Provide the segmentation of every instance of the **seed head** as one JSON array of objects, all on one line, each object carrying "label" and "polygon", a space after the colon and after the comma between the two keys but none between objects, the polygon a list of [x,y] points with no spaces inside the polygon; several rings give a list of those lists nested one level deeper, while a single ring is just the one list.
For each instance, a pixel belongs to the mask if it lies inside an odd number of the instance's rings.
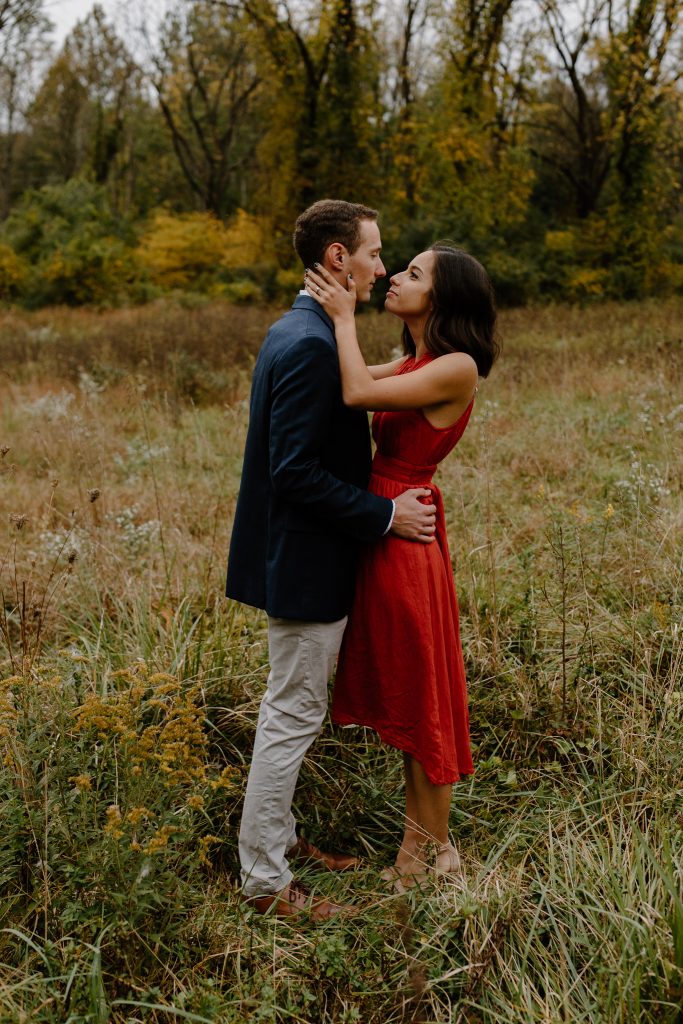
[{"label": "seed head", "polygon": [[100,488],[93,488],[88,491],[89,501],[92,503],[96,502],[100,496]]},{"label": "seed head", "polygon": [[29,518],[26,514],[10,513],[9,518],[9,522],[15,526],[17,530],[21,530],[26,523],[27,523]]},{"label": "seed head", "polygon": [[4,457],[10,450],[10,446],[5,445],[1,445],[3,446],[0,446],[0,457]]}]

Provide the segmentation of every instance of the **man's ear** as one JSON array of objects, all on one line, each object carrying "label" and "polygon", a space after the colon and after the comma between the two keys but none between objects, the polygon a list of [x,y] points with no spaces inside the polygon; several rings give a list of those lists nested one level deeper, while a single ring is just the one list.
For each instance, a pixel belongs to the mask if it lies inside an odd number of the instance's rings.
[{"label": "man's ear", "polygon": [[345,269],[347,252],[346,248],[343,244],[335,242],[328,246],[325,255],[325,264],[327,268],[333,272],[340,271]]}]

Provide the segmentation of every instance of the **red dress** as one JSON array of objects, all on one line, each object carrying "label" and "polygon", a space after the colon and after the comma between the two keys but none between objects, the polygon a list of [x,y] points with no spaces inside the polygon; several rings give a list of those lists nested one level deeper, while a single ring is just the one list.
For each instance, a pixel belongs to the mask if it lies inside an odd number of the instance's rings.
[{"label": "red dress", "polygon": [[[393,499],[410,487],[430,486],[437,509],[437,540],[429,545],[407,541],[390,534],[366,549],[359,566],[354,601],[340,651],[331,711],[333,721],[343,725],[356,724],[373,728],[384,742],[414,756],[433,784],[449,784],[474,771],[469,744],[469,724],[465,673],[459,630],[459,616],[445,526],[443,503],[439,489],[431,482],[434,471],[462,436],[472,411],[473,401],[454,425],[443,429],[434,428],[420,410],[380,412],[373,416],[373,436],[377,446],[368,490]],[[426,356],[417,361],[409,357],[397,373],[409,372],[433,357]]]}]

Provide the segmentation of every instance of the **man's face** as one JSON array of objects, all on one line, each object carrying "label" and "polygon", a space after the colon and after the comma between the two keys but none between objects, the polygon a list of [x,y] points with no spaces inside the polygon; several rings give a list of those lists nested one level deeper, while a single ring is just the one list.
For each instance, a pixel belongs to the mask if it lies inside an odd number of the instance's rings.
[{"label": "man's face", "polygon": [[359,301],[368,301],[373,287],[377,279],[386,276],[386,270],[381,260],[381,238],[378,224],[373,220],[361,220],[360,225],[360,244],[353,254],[347,256],[347,263],[346,272],[352,274],[357,290],[357,297]]}]

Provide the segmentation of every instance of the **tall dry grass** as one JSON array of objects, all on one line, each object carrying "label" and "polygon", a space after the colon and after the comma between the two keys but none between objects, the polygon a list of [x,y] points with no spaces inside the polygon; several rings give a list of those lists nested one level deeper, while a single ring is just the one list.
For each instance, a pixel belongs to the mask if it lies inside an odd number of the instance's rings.
[{"label": "tall dry grass", "polygon": [[[307,875],[317,890],[356,902],[360,916],[308,932],[251,917],[237,900],[235,835],[256,716],[267,669],[263,618],[222,598],[226,554],[245,434],[250,365],[271,312],[237,310],[218,304],[189,311],[169,306],[102,314],[61,310],[0,319],[3,553],[1,557],[0,740],[3,746],[0,857],[0,1019],[10,1022],[114,1021],[497,1022],[680,1021],[683,996],[683,712],[681,615],[681,305],[675,303],[514,311],[502,317],[505,357],[481,389],[468,433],[440,472],[461,606],[477,772],[455,795],[451,826],[467,867],[464,886],[434,886],[400,899],[382,889],[377,869],[391,859],[400,831],[400,758],[362,731],[324,731],[303,769],[296,809],[308,836],[361,852],[367,867],[352,879]],[[398,334],[388,319],[369,314],[359,328],[374,358],[391,351]]]}]

